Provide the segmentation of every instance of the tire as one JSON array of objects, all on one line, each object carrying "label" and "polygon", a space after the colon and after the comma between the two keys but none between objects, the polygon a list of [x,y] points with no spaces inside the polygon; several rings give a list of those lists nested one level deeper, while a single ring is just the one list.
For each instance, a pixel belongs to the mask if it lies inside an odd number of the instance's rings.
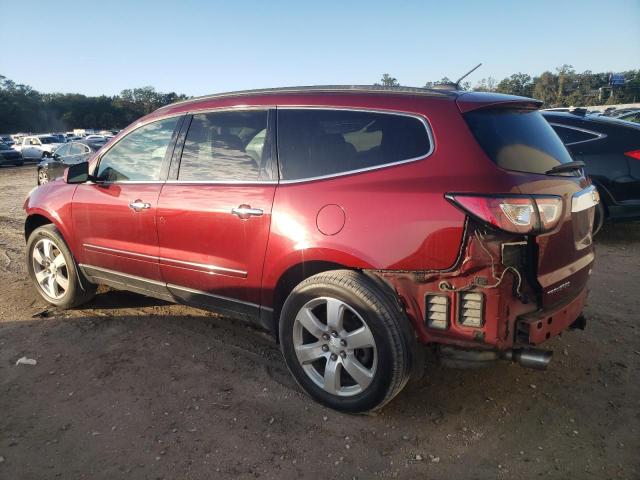
[{"label": "tire", "polygon": [[71,308],[87,302],[95,295],[96,286],[88,281],[78,269],[74,259],[64,240],[54,225],[49,224],[39,227],[31,233],[27,242],[27,265],[29,274],[39,295],[47,302],[61,309]]},{"label": "tire", "polygon": [[[295,287],[285,302],[280,316],[279,335],[283,355],[288,368],[302,389],[318,402],[333,409],[350,413],[361,413],[379,409],[396,396],[408,381],[411,371],[412,334],[408,319],[381,288],[363,274],[348,270],[339,270],[321,273],[308,278]],[[328,315],[327,311],[342,312],[342,315]]]},{"label": "tire", "polygon": [[24,161],[19,161],[15,163],[15,166],[19,167],[24,165]]},{"label": "tire", "polygon": [[38,170],[38,185],[42,185],[48,183],[49,179],[48,173],[45,169],[41,168],[39,169]]},{"label": "tire", "polygon": [[606,216],[606,211],[601,199],[601,201],[596,205],[592,234],[594,237],[600,231],[604,223]]}]

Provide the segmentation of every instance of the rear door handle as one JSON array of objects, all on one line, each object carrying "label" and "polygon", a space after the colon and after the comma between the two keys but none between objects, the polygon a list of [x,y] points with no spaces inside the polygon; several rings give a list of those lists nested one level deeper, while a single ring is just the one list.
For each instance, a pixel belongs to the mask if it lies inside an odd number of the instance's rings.
[{"label": "rear door handle", "polygon": [[149,209],[151,206],[151,204],[138,199],[129,204],[129,207],[136,212],[138,212],[145,209]]},{"label": "rear door handle", "polygon": [[248,205],[243,204],[239,206],[232,209],[231,213],[237,216],[241,219],[247,219],[251,216],[263,216],[263,210],[256,208],[252,208]]}]

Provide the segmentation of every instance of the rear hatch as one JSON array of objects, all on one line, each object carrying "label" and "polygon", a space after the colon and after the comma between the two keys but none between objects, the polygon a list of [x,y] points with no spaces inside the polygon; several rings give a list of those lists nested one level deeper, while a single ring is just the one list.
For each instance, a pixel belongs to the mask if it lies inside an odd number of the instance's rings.
[{"label": "rear hatch", "polygon": [[586,286],[594,257],[591,233],[594,215],[594,208],[598,201],[597,191],[585,177],[582,169],[577,166],[560,139],[538,110],[539,103],[531,100],[519,99],[502,102],[492,102],[486,105],[476,101],[465,103],[463,94],[459,99],[458,104],[472,133],[488,157],[504,172],[512,176],[522,195],[532,197],[532,210],[537,209],[542,219],[545,200],[557,202],[548,215],[557,214],[557,220],[548,228],[541,227],[528,236],[530,260],[535,266],[534,276],[537,281],[542,306],[548,308],[564,303],[575,297]]}]

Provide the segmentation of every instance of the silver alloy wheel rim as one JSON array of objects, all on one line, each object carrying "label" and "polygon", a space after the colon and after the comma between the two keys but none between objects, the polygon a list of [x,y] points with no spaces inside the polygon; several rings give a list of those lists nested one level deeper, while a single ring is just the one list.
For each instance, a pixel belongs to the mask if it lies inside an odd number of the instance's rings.
[{"label": "silver alloy wheel rim", "polygon": [[39,170],[38,174],[40,185],[48,183],[48,177],[47,173],[43,170]]},{"label": "silver alloy wheel rim", "polygon": [[52,240],[45,238],[38,241],[33,248],[31,254],[33,267],[37,285],[47,296],[55,300],[61,299],[66,293],[69,287],[69,271],[64,256],[60,250]]},{"label": "silver alloy wheel rim", "polygon": [[[360,394],[369,386],[375,375],[378,359],[376,343],[370,328],[360,315],[351,306],[340,300],[328,297],[320,297],[307,302],[297,313],[293,328],[293,343],[297,359],[308,377],[319,387],[330,394],[345,397]],[[316,315],[319,309],[325,318],[324,322]],[[346,323],[345,316],[350,317]],[[363,359],[368,360],[363,364]]]}]

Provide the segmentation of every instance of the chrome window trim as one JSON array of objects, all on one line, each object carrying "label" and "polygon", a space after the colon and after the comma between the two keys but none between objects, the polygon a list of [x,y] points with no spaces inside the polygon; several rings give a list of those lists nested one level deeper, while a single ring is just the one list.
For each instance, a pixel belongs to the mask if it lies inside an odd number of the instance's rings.
[{"label": "chrome window trim", "polygon": [[566,128],[571,130],[575,130],[587,134],[594,135],[596,138],[589,139],[576,142],[565,143],[564,145],[566,146],[593,141],[600,140],[607,137],[607,135],[602,133],[597,132],[581,128],[553,122],[549,122],[550,125],[562,128]]},{"label": "chrome window trim", "polygon": [[162,183],[174,185],[214,185],[218,184],[223,185],[277,185],[279,182],[276,180],[254,181],[225,181],[205,180],[201,181],[193,180],[183,180],[185,181],[177,180],[168,180]]},{"label": "chrome window trim", "polygon": [[210,264],[204,264],[195,262],[191,262],[144,254],[125,250],[99,246],[86,243],[82,246],[89,250],[96,250],[149,259],[161,262],[168,266],[175,266],[166,264],[173,263],[200,268],[207,271],[197,270],[202,273],[229,275],[230,276],[239,276],[245,279],[248,275],[248,272],[241,270],[233,269]]},{"label": "chrome window trim", "polygon": [[[325,106],[285,105],[287,106],[278,106],[276,110],[323,110],[346,111],[383,114],[408,117],[416,119],[421,122],[425,129],[429,142],[429,150],[424,155],[403,160],[352,170],[325,175],[291,180],[285,180],[281,179],[279,183],[286,185],[334,178],[366,172],[423,160],[431,156],[435,149],[435,143],[430,124],[428,119],[423,114],[405,112],[394,110],[388,110],[351,107]],[[279,139],[275,139],[277,144]]]}]

